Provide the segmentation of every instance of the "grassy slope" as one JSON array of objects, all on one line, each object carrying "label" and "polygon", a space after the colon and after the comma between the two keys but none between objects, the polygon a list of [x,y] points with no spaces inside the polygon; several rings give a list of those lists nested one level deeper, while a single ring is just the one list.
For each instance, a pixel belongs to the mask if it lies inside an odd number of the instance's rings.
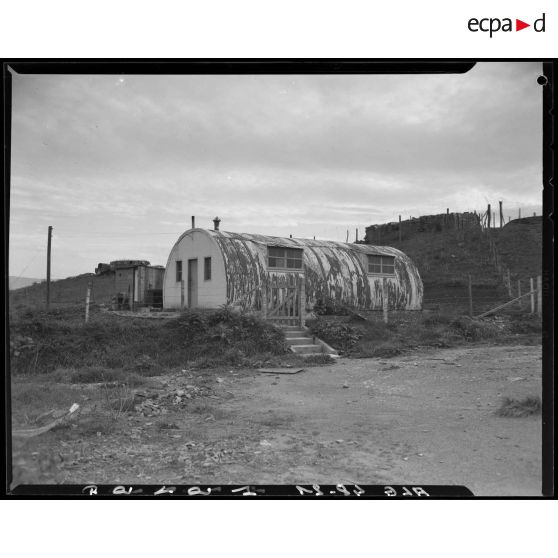
[{"label": "grassy slope", "polygon": [[[93,274],[85,274],[80,276],[58,280],[51,283],[51,303],[53,307],[80,304],[84,304],[88,282],[92,282],[92,302],[98,304],[103,303],[108,304],[114,292],[114,275],[97,276]],[[44,306],[46,298],[46,282],[30,286],[9,292],[10,307],[15,308],[39,308]]]},{"label": "grassy slope", "polygon": [[496,245],[504,265],[510,269],[512,281],[516,282],[519,278],[524,284],[524,293],[530,277],[535,277],[541,274],[542,270],[542,216],[514,220],[507,224],[501,229],[496,229],[493,234]]}]

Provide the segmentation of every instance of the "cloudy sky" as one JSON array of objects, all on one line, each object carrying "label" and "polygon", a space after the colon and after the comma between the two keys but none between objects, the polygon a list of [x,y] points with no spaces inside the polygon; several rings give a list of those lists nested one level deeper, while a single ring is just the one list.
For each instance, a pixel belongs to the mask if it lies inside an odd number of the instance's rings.
[{"label": "cloudy sky", "polygon": [[190,217],[195,214],[197,227],[212,227],[212,218],[220,216],[222,230],[343,240],[349,228],[352,241],[357,227],[362,238],[365,226],[414,216],[451,211],[481,210],[503,199],[505,214],[541,212],[541,87],[535,82],[542,69],[537,63],[481,63],[464,75],[190,76],[107,76],[13,75],[13,92],[10,233],[10,276],[45,277],[47,226],[53,225],[52,277],[59,278],[93,271],[97,263],[123,258],[144,259],[164,265],[175,239],[190,226]]}]

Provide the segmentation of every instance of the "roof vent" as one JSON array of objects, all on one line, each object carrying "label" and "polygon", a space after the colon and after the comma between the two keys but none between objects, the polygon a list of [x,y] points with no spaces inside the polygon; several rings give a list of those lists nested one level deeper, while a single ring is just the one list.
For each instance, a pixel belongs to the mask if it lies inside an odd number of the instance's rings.
[{"label": "roof vent", "polygon": [[213,219],[214,227],[214,231],[219,231],[219,225],[221,221],[218,216]]}]

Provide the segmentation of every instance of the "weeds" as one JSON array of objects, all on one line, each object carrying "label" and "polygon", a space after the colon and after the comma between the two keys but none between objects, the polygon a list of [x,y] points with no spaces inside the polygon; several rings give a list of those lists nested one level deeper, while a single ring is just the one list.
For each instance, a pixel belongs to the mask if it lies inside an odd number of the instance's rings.
[{"label": "weeds", "polygon": [[[27,311],[12,317],[10,325],[11,343],[11,369],[14,374],[39,374],[50,373],[57,369],[103,368],[104,377],[96,381],[105,381],[109,369],[124,369],[142,376],[164,375],[168,368],[183,366],[188,362],[200,360],[200,366],[212,366],[216,364],[243,365],[245,359],[264,353],[277,355],[286,353],[284,335],[279,329],[251,314],[239,313],[227,308],[212,311],[188,310],[175,319],[166,321],[123,318],[106,313],[93,313],[90,322],[84,326],[81,308],[78,315],[72,307],[47,313],[43,311]],[[96,375],[96,371],[79,372],[92,378]]]},{"label": "weeds", "polygon": [[522,399],[518,399],[505,397],[499,409],[496,411],[496,415],[502,417],[511,417],[515,418],[531,416],[540,414],[542,409],[541,399],[537,396],[529,396]]}]

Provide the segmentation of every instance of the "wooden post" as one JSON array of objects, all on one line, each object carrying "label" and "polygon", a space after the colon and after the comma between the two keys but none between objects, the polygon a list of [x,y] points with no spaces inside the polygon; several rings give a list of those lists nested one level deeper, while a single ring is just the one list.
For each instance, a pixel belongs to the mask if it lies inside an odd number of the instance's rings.
[{"label": "wooden post", "polygon": [[518,213],[518,219],[521,219],[521,208],[519,208]]},{"label": "wooden post", "polygon": [[473,308],[472,287],[472,279],[470,273],[468,276],[468,285],[469,305],[469,313],[470,317],[473,317]]},{"label": "wooden post", "polygon": [[523,299],[519,298],[521,297],[521,281],[519,278],[517,281],[517,295],[519,299],[519,306],[521,310],[523,307]]},{"label": "wooden post", "polygon": [[386,278],[384,277],[382,281],[382,299],[383,317],[383,321],[388,324],[388,291],[386,283]]},{"label": "wooden post", "polygon": [[534,284],[534,280],[531,276],[530,281],[530,293],[531,293],[530,297],[531,309],[530,313],[533,314],[535,313],[535,292],[534,294],[535,288]]},{"label": "wooden post", "polygon": [[299,311],[300,327],[303,328],[305,323],[305,311],[306,307],[305,292],[305,278],[303,275],[298,278],[300,284],[299,287]]},{"label": "wooden post", "polygon": [[184,281],[182,278],[181,283],[181,308],[184,308],[185,300],[185,288]]},{"label": "wooden post", "polygon": [[401,215],[399,215],[399,242],[401,242],[402,238],[402,222]]},{"label": "wooden post", "polygon": [[511,299],[512,297],[512,290],[511,277],[510,270],[511,269],[507,268],[507,280],[508,292]]},{"label": "wooden post", "polygon": [[85,322],[86,324],[89,320],[89,307],[90,303],[91,287],[92,285],[90,281],[87,286],[86,294],[85,309]]},{"label": "wooden post", "polygon": [[267,293],[267,284],[264,282],[261,287],[262,299],[262,316],[264,320],[267,319],[268,300]]},{"label": "wooden post", "polygon": [[350,242],[349,241],[349,231],[347,228],[346,235],[346,243]]},{"label": "wooden post", "polygon": [[46,306],[47,312],[50,308],[50,293],[51,271],[51,247],[52,231],[53,227],[49,225],[48,229],[47,252],[47,265],[46,288]]},{"label": "wooden post", "polygon": [[195,216],[191,216],[191,228],[194,229],[195,229]]},{"label": "wooden post", "polygon": [[491,217],[492,213],[491,210],[491,206],[492,205],[488,204],[487,211],[487,228],[490,229],[491,227]]},{"label": "wooden post", "polygon": [[358,228],[356,228],[355,231],[355,243],[358,242]]},{"label": "wooden post", "polygon": [[502,209],[503,202],[501,201],[499,201],[500,220],[500,228],[504,227],[503,226],[503,207]]},{"label": "wooden post", "polygon": [[537,276],[537,314],[542,317],[542,276]]}]

